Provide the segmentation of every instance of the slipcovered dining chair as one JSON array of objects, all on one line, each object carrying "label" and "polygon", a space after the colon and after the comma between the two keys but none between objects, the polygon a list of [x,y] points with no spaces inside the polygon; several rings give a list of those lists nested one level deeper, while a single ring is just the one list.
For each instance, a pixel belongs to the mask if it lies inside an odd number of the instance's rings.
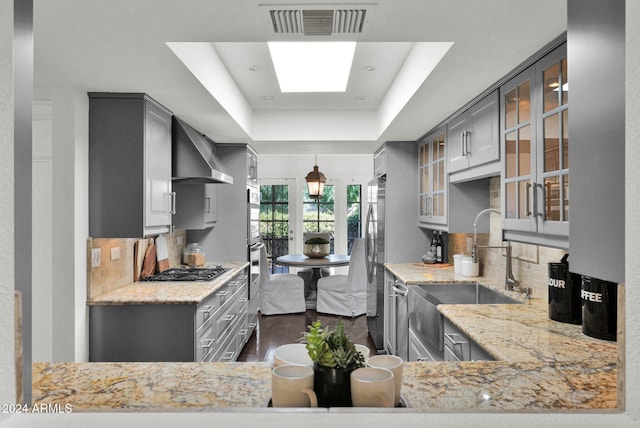
[{"label": "slipcovered dining chair", "polygon": [[266,248],[262,247],[260,250],[260,312],[264,315],[269,315],[295,313],[306,312],[306,306],[304,294],[304,281],[296,275],[290,274],[277,274],[271,275],[269,271]]},{"label": "slipcovered dining chair", "polygon": [[364,238],[358,238],[354,240],[350,257],[348,275],[335,275],[319,278],[317,286],[317,312],[331,314],[349,316],[354,317],[366,313],[367,289],[367,280],[365,258]]}]

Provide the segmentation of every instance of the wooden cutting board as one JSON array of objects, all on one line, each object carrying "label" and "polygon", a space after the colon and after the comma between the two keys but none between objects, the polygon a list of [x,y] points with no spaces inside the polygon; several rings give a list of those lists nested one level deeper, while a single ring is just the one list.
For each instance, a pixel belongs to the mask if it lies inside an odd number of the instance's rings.
[{"label": "wooden cutting board", "polygon": [[144,260],[140,276],[140,279],[144,279],[154,274],[156,270],[157,258],[156,249],[152,239],[150,241],[145,253]]},{"label": "wooden cutting board", "polygon": [[139,239],[134,245],[134,282],[139,281],[141,272],[143,267],[144,257],[149,243],[149,239]]},{"label": "wooden cutting board", "polygon": [[166,239],[163,235],[160,235],[156,238],[155,242],[157,254],[157,271],[162,272],[169,269],[169,264],[168,247]]}]

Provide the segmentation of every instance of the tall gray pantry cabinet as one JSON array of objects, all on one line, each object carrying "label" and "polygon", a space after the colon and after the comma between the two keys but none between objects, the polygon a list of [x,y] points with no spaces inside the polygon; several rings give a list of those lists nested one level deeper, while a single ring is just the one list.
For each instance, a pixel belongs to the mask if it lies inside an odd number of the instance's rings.
[{"label": "tall gray pantry cabinet", "polygon": [[93,237],[113,237],[130,238],[169,233],[175,204],[175,195],[172,191],[171,150],[172,112],[144,93],[105,93],[89,92],[89,235]]}]

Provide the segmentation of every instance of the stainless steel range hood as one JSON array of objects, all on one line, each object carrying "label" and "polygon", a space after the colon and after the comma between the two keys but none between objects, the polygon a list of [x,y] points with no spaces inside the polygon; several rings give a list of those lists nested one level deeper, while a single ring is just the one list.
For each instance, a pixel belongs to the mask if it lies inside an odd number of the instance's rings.
[{"label": "stainless steel range hood", "polygon": [[219,165],[215,153],[216,148],[214,142],[204,135],[203,135],[186,123],[174,116],[173,121],[172,156],[172,174],[174,182],[195,184],[206,183],[220,183],[233,184],[233,177],[223,172]]}]

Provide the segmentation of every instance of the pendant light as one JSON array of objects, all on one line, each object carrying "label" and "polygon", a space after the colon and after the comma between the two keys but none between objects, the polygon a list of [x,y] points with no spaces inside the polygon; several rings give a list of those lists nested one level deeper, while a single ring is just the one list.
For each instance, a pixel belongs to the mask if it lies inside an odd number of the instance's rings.
[{"label": "pendant light", "polygon": [[309,172],[305,178],[308,188],[309,197],[313,199],[319,199],[323,196],[324,186],[326,179],[325,175],[319,171],[317,164],[317,154],[315,157],[315,164],[313,168],[313,171]]}]

